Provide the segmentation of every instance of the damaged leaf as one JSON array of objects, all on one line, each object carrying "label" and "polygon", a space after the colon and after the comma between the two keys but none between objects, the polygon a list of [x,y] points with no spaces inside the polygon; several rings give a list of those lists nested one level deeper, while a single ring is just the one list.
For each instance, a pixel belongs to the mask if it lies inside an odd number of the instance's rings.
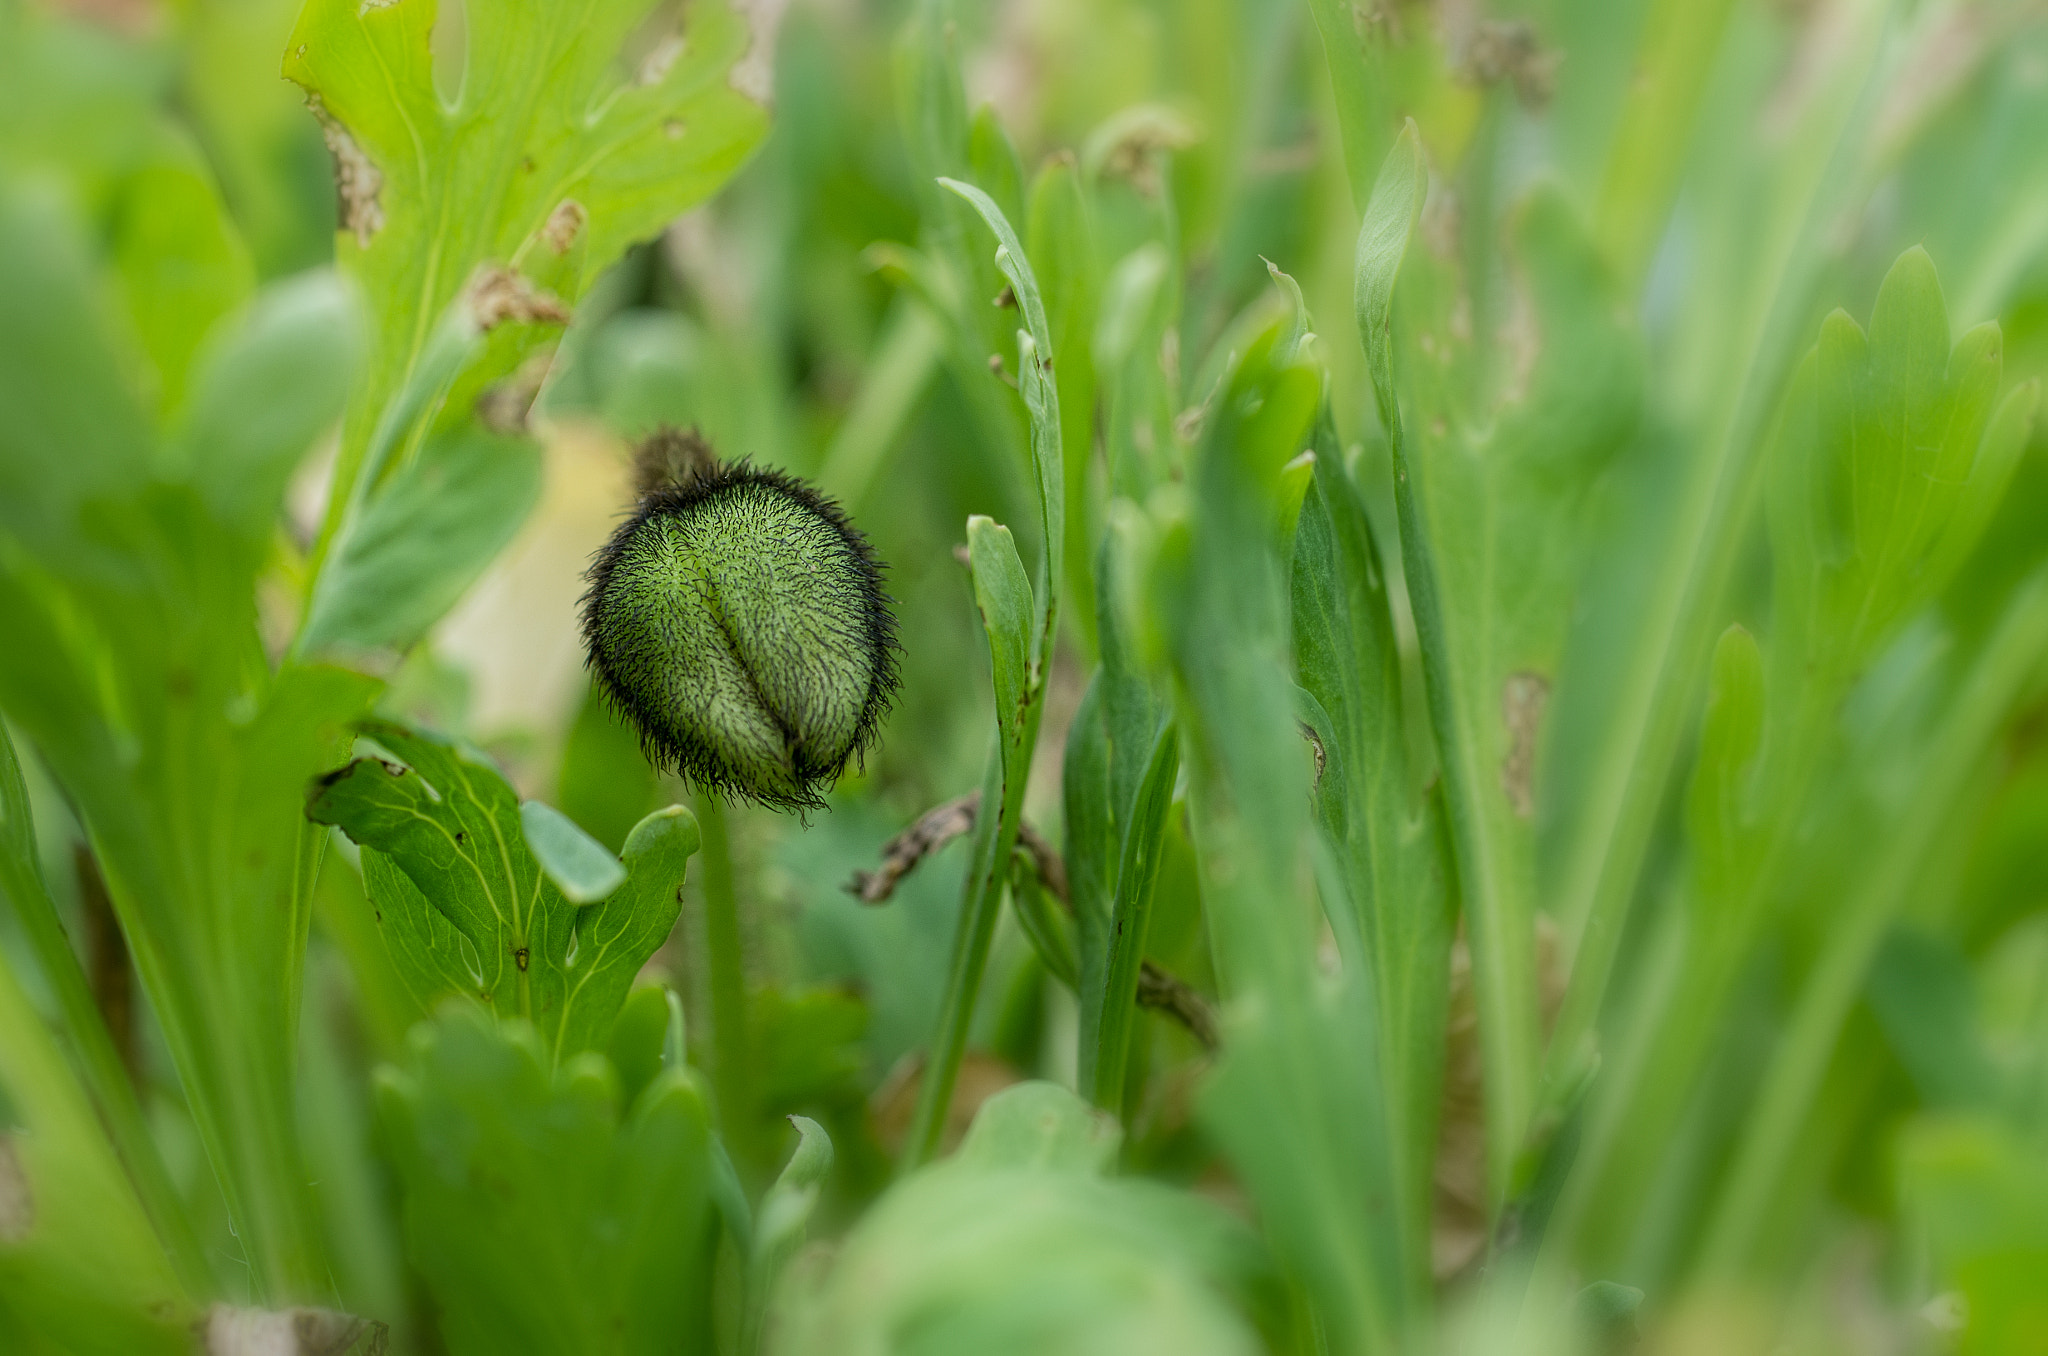
[{"label": "damaged leaf", "polygon": [[620,253],[718,189],[766,133],[767,113],[738,71],[749,58],[766,59],[769,28],[727,2],[692,3],[631,80],[620,68],[621,54],[650,16],[645,0],[471,0],[464,8],[467,62],[453,102],[436,92],[430,41],[439,17],[435,0],[310,0],[285,49],[284,74],[303,87],[335,161],[340,222],[337,249],[342,267],[359,280],[375,311],[374,356],[346,427],[330,531],[381,413],[419,361],[434,321],[482,266],[518,286],[493,289],[492,296],[548,295],[547,305],[517,305],[448,402],[458,409],[556,337],[569,308]]}]

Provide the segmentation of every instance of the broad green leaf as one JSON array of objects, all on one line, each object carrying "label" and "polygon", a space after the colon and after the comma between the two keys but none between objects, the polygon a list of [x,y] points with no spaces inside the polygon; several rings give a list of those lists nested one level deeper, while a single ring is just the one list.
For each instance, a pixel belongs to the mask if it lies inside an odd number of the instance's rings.
[{"label": "broad green leaf", "polygon": [[626,877],[625,869],[614,855],[557,810],[543,802],[530,800],[521,803],[520,812],[526,843],[545,872],[569,901],[582,906],[602,900],[616,890]]},{"label": "broad green leaf", "polygon": [[395,856],[365,845],[360,853],[364,892],[390,962],[417,1010],[412,1016],[427,1016],[452,995],[464,994],[484,1002],[482,952],[415,884]]},{"label": "broad green leaf", "polygon": [[1385,119],[1381,104],[1384,81],[1380,80],[1371,37],[1338,0],[1312,0],[1309,7],[1318,29],[1329,73],[1348,180],[1355,206],[1363,210],[1370,200],[1373,157],[1384,134],[1379,127]]},{"label": "broad green leaf", "polygon": [[452,1011],[415,1031],[412,1068],[379,1073],[379,1114],[401,1188],[408,1250],[442,1316],[441,1335],[455,1355],[587,1351],[646,1353],[702,1348],[710,1327],[708,1287],[710,1136],[705,1098],[685,1069],[662,1071],[630,1105],[621,1105],[617,1078],[604,1058],[588,1052],[555,1066],[539,1037],[520,1023],[493,1024],[477,1012]]},{"label": "broad green leaf", "polygon": [[[628,45],[653,7],[633,0],[476,0],[463,6],[466,60],[458,96],[445,103],[435,89],[428,41],[438,19],[434,0],[359,5],[356,0],[314,0],[304,8],[285,51],[284,74],[304,87],[336,161],[342,213],[336,249],[343,269],[360,281],[375,313],[373,361],[351,413],[336,485],[350,488],[376,420],[421,357],[431,327],[484,266],[515,270],[533,287],[572,305],[623,249],[710,195],[737,169],[765,133],[764,86],[770,56],[765,28],[723,2],[692,5],[678,30],[665,28],[634,71],[621,71]],[[502,376],[554,336],[554,327],[515,320],[495,336],[470,388]]]},{"label": "broad green leaf", "polygon": [[1965,957],[1953,943],[1921,926],[1902,924],[1892,927],[1871,964],[1866,996],[1890,1046],[1913,1081],[1923,1104],[1932,1109],[1962,1112],[1993,1109],[2002,1101],[2002,1074],[1986,1050],[1978,1029],[1977,981]]},{"label": "broad green leaf", "polygon": [[680,909],[679,891],[687,861],[700,842],[695,820],[682,806],[656,811],[630,834],[623,856],[625,880],[601,905],[579,909],[564,897],[531,850],[517,797],[499,773],[471,749],[390,723],[371,722],[361,732],[394,759],[362,758],[323,778],[312,789],[305,812],[316,822],[337,825],[364,849],[365,883],[399,971],[423,1007],[450,993],[465,993],[495,1013],[529,1019],[560,1057],[603,1046],[637,969],[668,936]]},{"label": "broad green leaf", "polygon": [[1025,1124],[1005,1127],[1002,1159],[1023,1164],[1000,1167],[962,1155],[907,1177],[876,1202],[827,1261],[794,1270],[771,1315],[769,1350],[779,1356],[821,1356],[835,1352],[973,1352],[996,1356],[1103,1349],[1209,1356],[1246,1356],[1263,1349],[1246,1316],[1270,1313],[1274,1292],[1270,1267],[1249,1231],[1207,1201],[1153,1183],[1102,1178],[1088,1169],[1102,1154],[1098,1116],[1065,1091],[1029,1083],[993,1098],[976,1123],[1023,1114]]},{"label": "broad green leaf", "polygon": [[1024,174],[1022,163],[993,106],[984,104],[971,117],[968,129],[968,166],[971,179],[983,187],[1005,217],[1022,218],[1025,205]]},{"label": "broad green leaf", "polygon": [[359,302],[335,275],[318,272],[264,290],[244,314],[224,326],[195,359],[189,397],[170,432],[167,453],[173,473],[190,477],[219,521],[252,549],[268,547],[288,480],[319,433],[338,417],[361,352]]},{"label": "broad green leaf", "polygon": [[68,570],[89,552],[104,569],[107,545],[86,543],[82,513],[92,499],[114,496],[146,476],[154,440],[144,407],[123,377],[113,337],[98,303],[90,263],[59,204],[15,189],[0,179],[0,403],[9,413],[0,424],[0,527],[33,548],[45,567]]},{"label": "broad green leaf", "polygon": [[1093,1107],[1057,1084],[1028,1080],[1008,1087],[984,1101],[953,1161],[985,1169],[1037,1168],[1093,1175],[1110,1170],[1123,1140],[1122,1128],[1110,1112]]},{"label": "broad green leaf", "polygon": [[318,580],[298,642],[303,653],[409,647],[453,605],[517,531],[542,489],[540,450],[527,439],[498,436],[474,425],[431,439],[421,455],[374,492],[360,517],[345,526]]},{"label": "broad green leaf", "polygon": [[190,368],[210,328],[244,301],[254,286],[254,271],[246,249],[195,149],[136,170],[121,187],[114,230],[113,263],[137,337],[153,369],[160,408],[171,412],[182,406]]},{"label": "broad green leaf", "polygon": [[499,772],[474,750],[387,723],[371,722],[361,732],[396,760],[361,758],[315,783],[306,810],[313,822],[337,825],[360,845],[388,855],[434,910],[470,944],[471,994],[494,1011],[524,1017],[552,1037],[560,1021],[566,985],[560,962],[568,951],[575,915],[526,848],[516,797]]}]

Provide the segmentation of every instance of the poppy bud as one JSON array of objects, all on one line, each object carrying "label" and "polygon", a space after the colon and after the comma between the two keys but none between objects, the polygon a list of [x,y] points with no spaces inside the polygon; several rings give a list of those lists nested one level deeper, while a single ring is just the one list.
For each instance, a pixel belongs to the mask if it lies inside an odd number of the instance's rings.
[{"label": "poppy bud", "polygon": [[881,586],[881,563],[838,507],[799,480],[775,471],[718,462],[697,434],[663,430],[639,450],[638,505],[593,561],[583,618],[589,665],[611,702],[639,728],[648,757],[706,789],[784,808],[815,808],[851,758],[869,747],[897,683],[893,618]]}]

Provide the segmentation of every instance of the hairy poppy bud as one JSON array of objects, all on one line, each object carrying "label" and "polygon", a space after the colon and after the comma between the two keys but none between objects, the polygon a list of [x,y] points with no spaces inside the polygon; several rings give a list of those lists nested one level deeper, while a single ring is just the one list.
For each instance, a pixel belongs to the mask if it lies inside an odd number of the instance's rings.
[{"label": "hairy poppy bud", "polygon": [[664,430],[639,450],[639,503],[592,564],[583,620],[590,666],[613,704],[636,724],[650,757],[709,790],[751,798],[781,808],[813,808],[850,759],[868,746],[896,685],[893,627],[877,558],[839,508],[793,477],[740,464],[720,464],[697,435]]}]

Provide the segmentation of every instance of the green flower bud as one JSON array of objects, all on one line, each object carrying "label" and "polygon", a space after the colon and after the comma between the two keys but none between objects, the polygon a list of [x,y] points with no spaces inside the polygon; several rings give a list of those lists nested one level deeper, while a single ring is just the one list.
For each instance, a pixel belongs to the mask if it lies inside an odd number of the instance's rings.
[{"label": "green flower bud", "polygon": [[851,759],[869,746],[896,686],[894,624],[881,583],[882,564],[840,509],[801,481],[774,471],[717,462],[696,435],[663,431],[641,449],[639,503],[594,561],[583,611],[589,665],[614,706],[637,725],[649,757],[707,789],[783,808],[814,808]]}]

